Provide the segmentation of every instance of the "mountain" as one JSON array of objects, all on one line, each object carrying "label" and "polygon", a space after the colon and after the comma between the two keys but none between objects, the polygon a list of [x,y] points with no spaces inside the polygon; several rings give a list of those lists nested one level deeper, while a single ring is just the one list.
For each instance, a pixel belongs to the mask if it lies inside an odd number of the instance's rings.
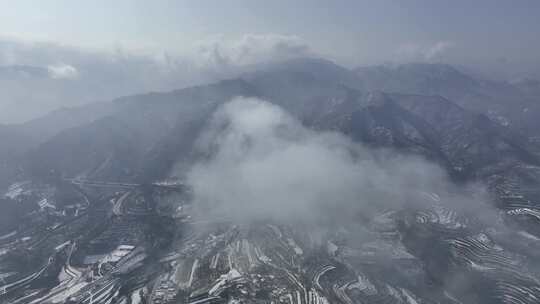
[{"label": "mountain", "polygon": [[[1,160],[13,170],[3,172],[6,190],[0,202],[5,210],[0,227],[0,300],[9,303],[478,303],[536,303],[540,295],[538,263],[540,244],[540,162],[530,139],[512,124],[503,124],[481,108],[493,100],[486,94],[492,87],[510,96],[525,91],[523,87],[484,83],[444,65],[413,65],[394,68],[380,67],[351,71],[326,60],[297,59],[244,74],[241,78],[179,90],[122,97],[109,102],[58,111],[24,124],[0,126]],[[236,220],[204,213],[192,202],[194,190],[184,183],[182,174],[194,164],[210,157],[198,149],[217,110],[236,96],[256,97],[277,105],[311,132],[332,131],[383,155],[389,151],[405,162],[409,156],[436,163],[445,169],[453,186],[451,193],[392,193],[400,201],[414,200],[414,204],[393,206],[370,197],[355,197],[347,210],[331,203],[321,219],[284,221],[275,218]],[[415,183],[416,175],[403,182],[402,190]],[[248,150],[253,140],[247,137],[240,140]],[[367,187],[377,189],[384,184],[384,179]],[[329,175],[324,182],[330,184],[339,177]],[[492,203],[488,207],[481,204],[486,197]],[[360,212],[365,204],[373,213]],[[322,167],[330,159],[317,159]],[[474,105],[463,103],[469,98],[476,101]],[[227,177],[216,184],[228,184]],[[303,169],[292,166],[287,172]],[[230,210],[241,215],[245,210]],[[420,175],[428,168],[419,167]],[[294,132],[285,137],[297,138]]]},{"label": "mountain", "polygon": [[394,66],[376,66],[362,67],[355,69],[365,90],[378,90],[382,91],[424,95],[438,95],[446,98],[471,111],[487,115],[493,120],[503,124],[512,124],[514,128],[529,134],[537,134],[538,126],[534,117],[539,113],[537,98],[530,95],[521,86],[508,83],[481,79],[468,75],[449,65],[442,64],[412,63]]},{"label": "mountain", "polygon": [[[264,70],[243,75],[243,80],[224,81],[214,85],[202,86],[164,93],[153,93],[120,98],[110,103],[104,103],[53,112],[46,117],[20,125],[17,129],[33,138],[39,139],[31,157],[50,167],[41,168],[41,173],[55,170],[55,166],[63,167],[62,175],[75,176],[92,172],[114,156],[122,157],[112,143],[123,143],[134,159],[128,162],[135,172],[126,173],[131,179],[154,170],[160,171],[149,175],[154,179],[162,177],[177,158],[189,153],[189,143],[216,107],[235,96],[253,96],[269,100],[279,105],[308,125],[316,128],[338,130],[361,142],[384,142],[389,146],[417,151],[448,166],[451,172],[463,171],[465,176],[473,176],[475,170],[490,162],[500,162],[507,157],[519,159],[535,159],[525,139],[491,121],[484,116],[470,112],[442,97],[425,95],[374,93],[358,90],[364,82],[358,82],[353,72],[327,61],[311,59],[296,59]],[[57,151],[70,151],[71,147],[82,147],[81,137],[89,146],[103,150],[91,164],[77,157],[87,157],[87,153],[72,151],[70,165],[60,164],[49,157],[57,156],[61,162],[69,162]],[[455,76],[460,74],[447,66],[441,66],[439,71],[445,77],[458,78],[455,87],[475,86],[475,82],[468,78]],[[117,136],[117,138],[98,138],[101,136]],[[431,87],[437,88],[436,84],[430,83]],[[376,133],[384,131],[385,135]],[[427,78],[432,79],[431,73]]]},{"label": "mountain", "polygon": [[509,160],[537,163],[537,157],[531,152],[527,139],[494,123],[485,116],[469,112],[457,105],[442,97],[398,94],[371,93],[350,106],[343,106],[319,118],[319,123],[327,128],[341,131],[358,141],[408,150],[425,155],[448,167],[448,171],[457,176],[472,178],[480,168],[494,164],[499,164]]},{"label": "mountain", "polygon": [[[60,131],[49,139],[36,145],[28,154],[29,168],[33,173],[47,174],[53,172],[62,176],[73,177],[102,178],[111,180],[153,180],[164,176],[179,157],[188,152],[184,145],[188,145],[198,135],[198,130],[218,104],[237,96],[252,94],[249,84],[239,81],[224,81],[214,85],[192,88],[164,93],[153,93],[120,98],[107,105],[99,104],[99,108],[86,106],[81,109],[72,109],[69,113],[84,115],[89,122],[78,121],[80,125]],[[61,125],[73,126],[73,116],[55,112],[44,119],[36,120],[21,126],[24,131],[32,130],[32,126],[41,126],[50,121],[51,116],[60,118]]]},{"label": "mountain", "polygon": [[0,139],[2,143],[0,146],[0,189],[5,187],[18,177],[22,168],[20,167],[21,161],[21,156],[31,147],[30,140],[22,133],[10,126],[0,125]]}]

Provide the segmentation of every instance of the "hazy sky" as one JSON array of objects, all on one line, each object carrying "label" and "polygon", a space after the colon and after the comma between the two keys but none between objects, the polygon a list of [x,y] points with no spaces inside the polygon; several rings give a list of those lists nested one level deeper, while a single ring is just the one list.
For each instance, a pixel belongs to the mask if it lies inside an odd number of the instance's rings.
[{"label": "hazy sky", "polygon": [[323,57],[349,68],[384,63],[424,62],[440,62],[454,64],[469,72],[480,73],[484,77],[501,80],[511,80],[529,77],[540,79],[540,0],[304,0],[177,0],[94,0],[90,1],[56,0],[0,0],[0,85],[3,94],[0,100],[0,123],[25,121],[62,106],[71,106],[149,91],[165,91],[237,76],[246,68],[269,62],[309,56]]},{"label": "hazy sky", "polygon": [[105,0],[83,1],[59,0],[42,1],[20,0],[0,0],[0,34],[31,40],[38,39],[99,48],[120,47],[127,49],[149,49],[174,51],[184,51],[200,41],[217,38],[234,39],[245,34],[273,34],[297,36],[318,53],[334,59],[343,64],[350,65],[425,59],[464,63],[511,65],[520,69],[540,62],[540,0],[458,0],[450,1],[414,0],[400,1],[380,0],[374,1],[346,0],[244,0],[211,1],[207,0],[174,1],[164,0]]}]

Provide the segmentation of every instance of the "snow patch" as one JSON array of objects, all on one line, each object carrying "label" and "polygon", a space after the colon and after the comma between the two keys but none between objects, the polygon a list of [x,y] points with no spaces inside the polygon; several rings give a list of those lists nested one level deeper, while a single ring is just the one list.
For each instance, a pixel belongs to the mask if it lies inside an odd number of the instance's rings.
[{"label": "snow patch", "polygon": [[18,182],[13,184],[9,186],[7,191],[4,195],[4,197],[7,197],[11,199],[15,199],[19,196],[25,192],[24,187],[26,185],[30,183],[29,181],[26,181],[22,182]]},{"label": "snow patch", "polygon": [[0,240],[8,239],[9,238],[17,234],[17,231],[11,231],[13,232],[0,236]]},{"label": "snow patch", "polygon": [[519,231],[518,234],[528,239],[530,239],[536,241],[540,241],[540,238],[536,237],[536,236],[529,233],[525,231]]},{"label": "snow patch", "polygon": [[109,262],[113,263],[117,262],[124,257],[130,253],[135,247],[136,246],[128,245],[119,245],[117,248],[108,254],[94,255],[89,256],[85,257],[84,262],[86,264],[93,264],[98,262],[101,263],[107,263]]},{"label": "snow patch", "polygon": [[288,238],[287,241],[289,245],[290,246],[291,246],[297,255],[302,255],[303,253],[303,251],[296,243],[292,238]]}]

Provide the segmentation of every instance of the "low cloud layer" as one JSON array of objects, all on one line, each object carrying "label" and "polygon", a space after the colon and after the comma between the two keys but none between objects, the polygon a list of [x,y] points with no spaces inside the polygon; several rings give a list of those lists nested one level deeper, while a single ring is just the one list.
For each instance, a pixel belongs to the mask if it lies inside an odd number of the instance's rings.
[{"label": "low cloud layer", "polygon": [[199,42],[197,50],[205,65],[211,65],[217,68],[221,68],[229,66],[244,66],[267,62],[284,60],[302,56],[309,56],[312,52],[307,43],[297,36],[290,36],[270,34],[266,35],[254,35],[251,34],[242,36],[239,40],[228,40],[222,37],[216,37],[212,39],[207,39]]},{"label": "low cloud layer", "polygon": [[109,51],[87,49],[61,45],[47,42],[29,42],[12,38],[0,37],[0,87],[2,87],[2,98],[0,102],[0,123],[21,122],[44,114],[59,107],[70,107],[92,102],[109,100],[121,96],[154,91],[165,91],[236,77],[250,66],[310,55],[310,48],[298,37],[269,34],[267,35],[245,35],[236,39],[208,39],[195,44],[183,53],[174,54],[158,51],[143,51],[135,52],[117,48]]},{"label": "low cloud layer", "polygon": [[206,156],[192,168],[187,177],[187,181],[194,191],[195,204],[203,214],[240,221],[269,218],[300,221],[329,218],[336,216],[367,216],[376,210],[406,206],[411,207],[437,203],[439,199],[455,207],[475,205],[478,197],[460,194],[451,186],[444,171],[436,165],[416,157],[399,155],[386,150],[373,150],[350,140],[342,135],[331,132],[316,132],[305,127],[279,107],[258,99],[237,98],[225,105],[215,113],[211,124],[198,141],[198,150]]}]

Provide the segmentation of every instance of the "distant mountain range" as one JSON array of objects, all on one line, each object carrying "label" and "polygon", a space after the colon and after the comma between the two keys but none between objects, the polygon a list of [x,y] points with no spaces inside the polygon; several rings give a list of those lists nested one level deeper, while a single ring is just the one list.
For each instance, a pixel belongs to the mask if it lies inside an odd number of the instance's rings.
[{"label": "distant mountain range", "polygon": [[190,152],[189,143],[199,126],[217,106],[236,96],[252,96],[266,99],[283,107],[311,127],[342,131],[358,141],[397,147],[422,153],[445,164],[451,172],[469,176],[487,164],[509,158],[536,162],[534,147],[527,139],[536,135],[534,127],[537,123],[534,96],[537,84],[531,81],[514,85],[477,80],[447,65],[435,64],[410,64],[393,67],[382,66],[361,68],[351,71],[323,59],[296,59],[244,75],[239,79],[163,93],[153,93],[120,98],[113,101],[54,111],[43,117],[18,125],[1,127],[3,147],[1,152],[4,157],[24,158],[22,168],[39,172],[55,172],[63,176],[107,176],[111,174],[116,178],[142,179],[164,177],[170,165]]},{"label": "distant mountain range", "polygon": [[538,91],[534,81],[521,81],[513,83],[499,82],[476,78],[466,74],[449,65],[441,64],[405,64],[396,66],[381,66],[357,68],[355,71],[359,77],[364,89],[411,94],[436,95],[444,97],[473,112],[487,115],[491,119],[503,125],[511,124],[514,128],[522,131],[535,133],[539,126],[535,118],[540,112]]}]

